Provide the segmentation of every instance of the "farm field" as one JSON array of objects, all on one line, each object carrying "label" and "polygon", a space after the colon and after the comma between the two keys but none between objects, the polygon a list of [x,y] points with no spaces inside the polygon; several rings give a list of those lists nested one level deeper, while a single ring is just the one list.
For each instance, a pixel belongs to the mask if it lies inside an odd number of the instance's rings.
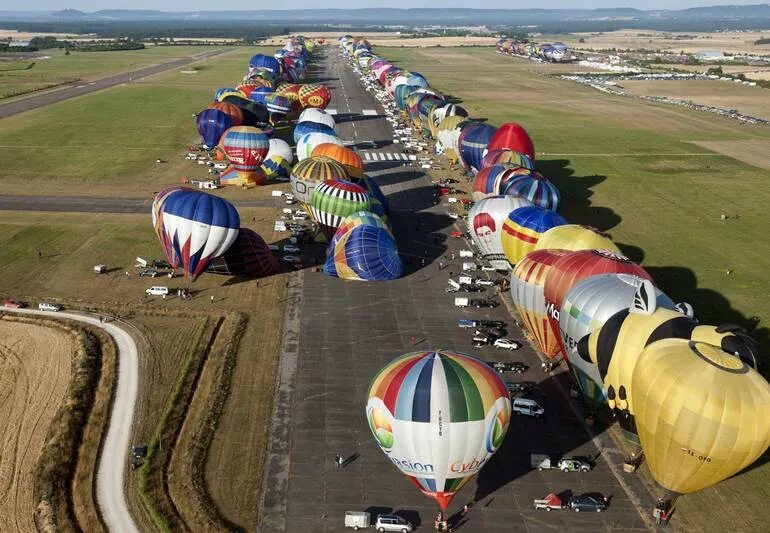
[{"label": "farm field", "polygon": [[[554,40],[560,40],[572,48],[598,50],[614,48],[623,49],[643,49],[662,50],[676,52],[682,51],[691,53],[706,49],[719,49],[725,52],[735,53],[766,54],[770,53],[770,44],[754,45],[756,40],[770,36],[770,31],[714,32],[668,32],[651,30],[622,29],[617,31],[594,33],[578,33],[555,36]],[[543,36],[541,40],[546,38],[550,39],[554,36]],[[578,42],[582,38],[585,42]]]},{"label": "farm field", "polygon": [[[192,114],[198,112],[209,104],[216,88],[237,83],[245,71],[249,56],[268,48],[236,48],[214,58],[131,83],[37,109],[4,119],[0,139],[0,151],[4,158],[4,167],[0,177],[0,184],[6,192],[16,194],[136,196],[150,195],[164,186],[179,183],[182,177],[205,177],[207,167],[195,165],[182,159],[187,146],[199,139]],[[156,164],[158,157],[168,163]],[[195,68],[195,73],[184,73]]]},{"label": "farm field", "polygon": [[217,48],[209,46],[155,46],[139,50],[132,50],[101,52],[82,52],[74,51],[66,56],[63,50],[55,49],[45,50],[38,53],[42,57],[29,59],[0,59],[0,102],[5,95],[23,91],[30,91],[74,80],[89,81],[122,72],[130,71],[206,52]]},{"label": "farm field", "polygon": [[0,320],[0,418],[3,422],[0,434],[0,524],[0,531],[35,532],[33,495],[37,463],[44,445],[49,426],[61,402],[70,379],[70,366],[73,347],[72,340],[62,331],[33,324]]},{"label": "farm field", "polygon": [[[538,153],[538,169],[555,181],[562,193],[562,213],[570,222],[593,225],[608,232],[630,258],[641,262],[657,282],[674,300],[691,302],[700,320],[708,324],[733,323],[757,327],[753,334],[760,342],[762,354],[770,350],[768,327],[770,286],[766,274],[770,244],[763,212],[770,198],[766,185],[770,172],[752,164],[745,151],[728,155],[704,148],[701,142],[737,142],[766,147],[770,141],[770,128],[742,125],[730,120],[701,113],[609,95],[548,76],[548,66],[500,56],[483,49],[441,49],[407,50],[379,47],[377,52],[400,66],[422,72],[437,89],[461,101],[475,117],[483,117],[495,125],[512,120],[522,123],[533,137]],[[770,518],[764,510],[770,478],[770,466],[761,459],[756,467],[720,485],[679,499],[676,519],[685,531],[762,530],[770,528]],[[736,180],[753,192],[749,196],[734,186]]]},{"label": "farm field", "polygon": [[[685,100],[689,100],[699,104],[703,104],[726,109],[735,109],[744,114],[770,120],[770,90],[756,86],[746,86],[733,82],[718,80],[689,80],[673,81],[651,80],[622,80],[621,84],[625,91],[634,95],[647,96],[663,96]],[[766,149],[770,152],[770,143]]]}]

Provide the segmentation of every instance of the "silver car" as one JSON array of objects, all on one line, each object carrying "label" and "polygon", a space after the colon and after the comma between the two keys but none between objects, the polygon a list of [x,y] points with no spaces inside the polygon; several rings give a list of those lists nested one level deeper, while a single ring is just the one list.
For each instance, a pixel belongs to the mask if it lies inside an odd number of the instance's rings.
[{"label": "silver car", "polygon": [[414,530],[412,524],[407,521],[399,515],[387,514],[387,515],[378,515],[375,525],[375,529],[379,532],[391,532],[408,533]]}]

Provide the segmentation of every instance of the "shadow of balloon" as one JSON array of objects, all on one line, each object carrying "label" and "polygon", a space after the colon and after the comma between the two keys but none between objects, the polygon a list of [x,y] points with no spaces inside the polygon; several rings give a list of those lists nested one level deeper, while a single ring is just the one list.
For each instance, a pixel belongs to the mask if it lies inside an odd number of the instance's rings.
[{"label": "shadow of balloon", "polygon": [[628,244],[615,242],[615,243],[623,254],[634,262],[640,264],[642,263],[645,257],[645,252],[640,248],[636,246]]}]

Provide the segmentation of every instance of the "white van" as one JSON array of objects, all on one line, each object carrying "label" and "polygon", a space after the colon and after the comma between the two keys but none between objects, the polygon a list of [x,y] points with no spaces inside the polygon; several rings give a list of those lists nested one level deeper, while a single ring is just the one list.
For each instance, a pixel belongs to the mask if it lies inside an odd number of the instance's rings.
[{"label": "white van", "polygon": [[165,286],[153,286],[145,290],[147,295],[151,295],[160,296],[164,296],[169,294],[169,289]]},{"label": "white van", "polygon": [[61,310],[61,305],[46,302],[43,302],[39,303],[38,308],[40,311],[44,311],[57,312]]},{"label": "white van", "polygon": [[477,264],[472,262],[463,262],[462,265],[462,270],[465,271],[473,271],[477,270]]},{"label": "white van", "polygon": [[458,297],[454,299],[454,305],[457,307],[468,307],[469,305],[469,298],[466,298]]},{"label": "white van", "polygon": [[529,398],[515,398],[512,402],[512,410],[514,414],[531,416],[537,418],[542,417],[545,413],[545,409],[534,400]]},{"label": "white van", "polygon": [[462,258],[470,258],[474,257],[474,253],[470,250],[460,250],[459,252],[459,256]]}]

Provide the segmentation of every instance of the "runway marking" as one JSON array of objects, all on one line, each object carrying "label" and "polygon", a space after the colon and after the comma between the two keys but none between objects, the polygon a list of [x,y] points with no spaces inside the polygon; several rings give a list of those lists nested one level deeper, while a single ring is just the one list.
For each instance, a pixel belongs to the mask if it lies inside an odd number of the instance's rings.
[{"label": "runway marking", "polygon": [[361,155],[364,161],[374,162],[375,161],[412,161],[416,160],[416,156],[403,153],[389,153],[367,152],[362,152]]},{"label": "runway marking", "polygon": [[363,109],[361,113],[362,115],[369,116],[376,116],[379,114],[376,110],[372,109]]}]

